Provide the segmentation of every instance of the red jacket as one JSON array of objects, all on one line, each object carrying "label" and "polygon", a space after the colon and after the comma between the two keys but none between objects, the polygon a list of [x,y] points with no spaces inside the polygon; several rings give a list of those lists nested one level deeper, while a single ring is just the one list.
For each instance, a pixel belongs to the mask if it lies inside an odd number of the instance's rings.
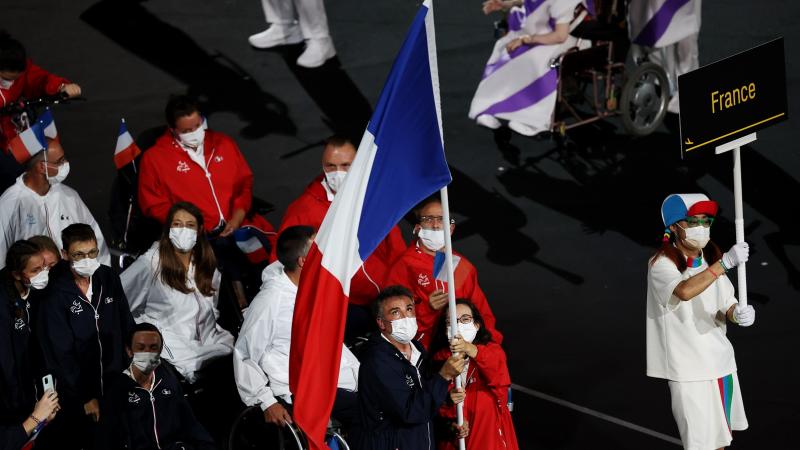
[{"label": "red jacket", "polygon": [[[508,390],[511,383],[505,353],[499,344],[492,342],[482,345],[477,345],[478,353],[474,359],[470,359],[467,371],[465,392],[466,396],[463,409],[464,418],[470,424],[470,433],[466,440],[466,450],[519,450],[512,419],[508,407]],[[440,416],[455,423],[456,413],[455,406],[448,401],[440,408]],[[454,436],[441,438],[437,436],[439,450],[456,450],[456,440]],[[441,362],[451,355],[448,349],[437,353],[434,358]],[[450,390],[455,389],[455,383],[451,382]]]},{"label": "red jacket", "polygon": [[[447,291],[447,283],[436,280],[433,274],[434,257],[425,253],[417,247],[416,243],[412,243],[394,264],[388,274],[384,286],[401,285],[411,290],[414,296],[418,329],[417,339],[428,349],[433,336],[437,333],[438,322],[444,309],[437,311],[432,308],[429,302],[429,297],[431,293],[438,289]],[[478,284],[476,268],[462,255],[458,254],[461,259],[455,270],[456,297],[470,300],[480,312],[487,328],[495,342],[502,343],[502,334],[497,331],[495,327],[496,321],[485,295]]]},{"label": "red jacket", "polygon": [[[67,79],[51,74],[35,64],[29,59],[26,68],[23,72],[14,82],[10,89],[4,89],[0,88],[0,107],[4,107],[15,102],[21,98],[31,99],[45,95],[52,95],[57,93],[62,85],[70,83]],[[0,117],[0,148],[4,151],[8,151],[8,143],[17,133],[13,124],[10,116],[4,115]]]},{"label": "red jacket", "polygon": [[[395,226],[366,261],[363,270],[359,270],[351,281],[350,302],[359,305],[369,305],[383,287],[382,281],[386,276],[386,272],[395,260],[401,256],[406,246],[399,228]],[[319,175],[310,183],[302,194],[288,206],[279,229],[278,235],[288,227],[299,225],[306,225],[318,230],[331,204],[322,183],[324,175]],[[277,259],[274,246],[270,261]],[[365,270],[369,277],[364,274]]]},{"label": "red jacket", "polygon": [[[247,212],[251,208],[253,175],[249,166],[233,140],[220,132],[206,130],[204,142],[204,155],[209,175],[187,155],[185,151],[177,142],[168,129],[156,142],[154,146],[143,153],[141,164],[138,189],[138,200],[140,208],[145,215],[164,223],[169,209],[177,201],[188,201],[197,206],[203,213],[206,231],[210,231],[217,227],[220,221],[220,209],[224,220],[229,220],[234,210],[241,209]],[[271,225],[261,216],[256,215],[245,220],[244,225],[254,225],[266,232],[272,231]]]}]

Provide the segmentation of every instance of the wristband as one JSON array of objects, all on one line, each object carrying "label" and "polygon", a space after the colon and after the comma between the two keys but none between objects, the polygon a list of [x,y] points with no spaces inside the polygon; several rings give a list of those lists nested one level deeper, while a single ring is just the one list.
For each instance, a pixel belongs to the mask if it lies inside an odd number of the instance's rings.
[{"label": "wristband", "polygon": [[727,273],[730,269],[725,265],[724,260],[722,257],[719,261],[719,262],[725,273]]},{"label": "wristband", "polygon": [[711,273],[714,277],[715,279],[719,279],[717,278],[722,274],[718,274],[713,271],[710,266],[707,269],[707,271]]},{"label": "wristband", "polygon": [[40,425],[42,421],[41,421],[32,414],[29,417],[35,422],[37,426]]}]

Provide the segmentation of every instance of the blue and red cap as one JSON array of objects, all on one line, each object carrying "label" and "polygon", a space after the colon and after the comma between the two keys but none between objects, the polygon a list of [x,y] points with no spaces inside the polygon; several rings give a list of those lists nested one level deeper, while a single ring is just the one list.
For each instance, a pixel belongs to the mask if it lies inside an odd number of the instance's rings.
[{"label": "blue and red cap", "polygon": [[665,242],[669,240],[669,226],[688,217],[701,214],[716,217],[718,210],[718,204],[710,199],[704,194],[695,193],[693,194],[673,194],[667,197],[664,201],[661,208],[661,213],[663,222],[666,229],[664,238]]}]

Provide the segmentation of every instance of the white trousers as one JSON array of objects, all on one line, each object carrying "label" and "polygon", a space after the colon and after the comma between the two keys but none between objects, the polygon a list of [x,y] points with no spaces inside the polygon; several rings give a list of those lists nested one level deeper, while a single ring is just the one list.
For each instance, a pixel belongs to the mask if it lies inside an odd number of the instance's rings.
[{"label": "white trousers", "polygon": [[325,8],[322,0],[261,0],[262,6],[268,23],[274,24],[287,25],[298,23],[304,39],[318,39],[330,37]]}]

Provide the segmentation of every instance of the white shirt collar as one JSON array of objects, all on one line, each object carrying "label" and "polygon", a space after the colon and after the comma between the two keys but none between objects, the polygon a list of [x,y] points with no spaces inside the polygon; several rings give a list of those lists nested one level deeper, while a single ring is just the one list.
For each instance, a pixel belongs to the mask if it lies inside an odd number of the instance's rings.
[{"label": "white shirt collar", "polygon": [[325,189],[327,200],[330,202],[332,202],[334,198],[335,194],[332,192],[327,184],[325,177],[323,175],[323,179],[320,183],[322,184],[324,191]]},{"label": "white shirt collar", "polygon": [[[421,352],[418,350],[414,344],[410,342],[409,344],[411,348],[411,356],[410,361],[412,365],[416,366],[421,356]],[[381,337],[393,346],[395,345],[381,332]]]}]

